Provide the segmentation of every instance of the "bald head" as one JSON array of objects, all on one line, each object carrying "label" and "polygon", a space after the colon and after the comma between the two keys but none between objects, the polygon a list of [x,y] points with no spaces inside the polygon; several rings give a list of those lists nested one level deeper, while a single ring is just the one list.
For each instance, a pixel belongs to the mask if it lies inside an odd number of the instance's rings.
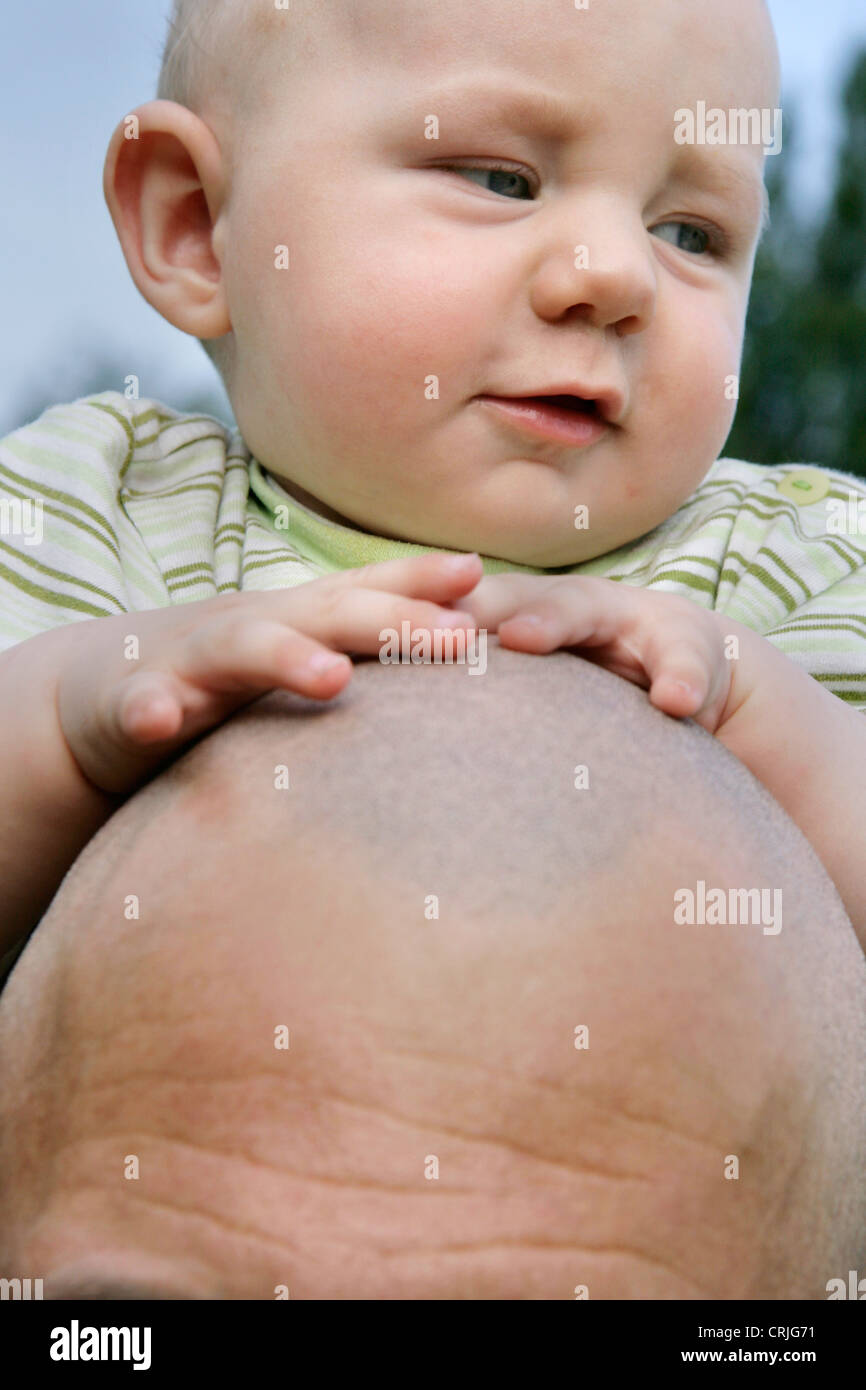
[{"label": "bald head", "polygon": [[[569,657],[533,658],[493,650],[487,678],[475,683],[455,668],[361,668],[339,708],[312,713],[304,702],[276,696],[234,722],[125,807],[79,861],[10,981],[0,1012],[0,1183],[6,1207],[0,1265],[45,1277],[48,1296],[130,1280],[176,1295],[268,1299],[283,1285],[296,1297],[572,1297],[577,1285],[596,1297],[821,1297],[825,1283],[856,1258],[866,1195],[858,1157],[863,1141],[863,962],[846,919],[813,854],[771,801],[709,737],[663,719],[631,686]],[[674,891],[700,877],[716,885],[779,884],[785,896],[785,929],[775,937],[749,927],[684,927],[673,922]],[[574,764],[589,766],[589,787],[575,789]]]}]

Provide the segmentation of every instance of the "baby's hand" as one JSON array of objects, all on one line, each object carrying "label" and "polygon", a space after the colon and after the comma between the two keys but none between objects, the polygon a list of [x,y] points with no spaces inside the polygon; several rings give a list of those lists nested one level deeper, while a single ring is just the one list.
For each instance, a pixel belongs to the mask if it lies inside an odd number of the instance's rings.
[{"label": "baby's hand", "polygon": [[[381,648],[379,632],[408,621],[413,629],[464,629],[473,625],[467,614],[446,606],[474,587],[483,571],[479,557],[436,554],[382,563],[323,577],[288,590],[241,592],[170,608],[122,615],[77,624],[57,679],[56,702],[63,736],[82,772],[98,789],[113,794],[127,794],[191,740],[223,721],[239,707],[273,688],[285,688],[314,699],[331,699],[351,679],[352,663],[343,653],[376,654]],[[128,659],[130,637],[137,639],[137,659]]]},{"label": "baby's hand", "polygon": [[678,596],[653,592],[606,579],[587,576],[549,577],[513,574],[485,577],[461,604],[481,628],[497,631],[501,646],[533,653],[549,653],[559,648],[580,648],[580,655],[649,690],[652,703],[672,717],[691,717],[715,735],[726,714],[732,696],[733,668],[737,663],[726,658],[725,631],[747,632],[743,627]]}]

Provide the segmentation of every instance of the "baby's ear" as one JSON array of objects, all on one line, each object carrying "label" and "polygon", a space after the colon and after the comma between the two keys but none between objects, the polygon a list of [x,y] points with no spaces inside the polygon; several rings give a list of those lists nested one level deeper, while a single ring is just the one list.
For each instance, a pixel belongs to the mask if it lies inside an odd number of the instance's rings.
[{"label": "baby's ear", "polygon": [[155,100],[139,107],[123,118],[112,136],[107,153],[103,179],[104,192],[129,270],[140,292],[159,313],[183,331],[201,339],[220,337],[231,330],[218,250],[221,242],[215,234],[225,199],[226,183],[222,156],[214,133],[195,113],[173,101]]}]

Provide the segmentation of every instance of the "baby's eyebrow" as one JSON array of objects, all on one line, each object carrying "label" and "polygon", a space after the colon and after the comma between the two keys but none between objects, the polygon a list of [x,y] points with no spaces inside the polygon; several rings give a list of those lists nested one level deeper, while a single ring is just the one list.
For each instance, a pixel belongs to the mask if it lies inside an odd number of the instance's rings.
[{"label": "baby's eyebrow", "polygon": [[[425,111],[437,115],[448,114],[460,119],[482,119],[488,128],[506,130],[533,129],[550,139],[564,139],[574,135],[577,123],[577,111],[547,88],[491,76],[486,79],[475,74],[470,80],[455,78],[426,90],[422,99]],[[419,107],[416,99],[412,104],[413,114]]]},{"label": "baby's eyebrow", "polygon": [[758,164],[735,162],[725,157],[718,147],[695,147],[681,156],[678,167],[671,170],[670,183],[696,186],[754,209],[756,216],[760,215],[762,231],[769,225],[770,216],[769,195]]}]

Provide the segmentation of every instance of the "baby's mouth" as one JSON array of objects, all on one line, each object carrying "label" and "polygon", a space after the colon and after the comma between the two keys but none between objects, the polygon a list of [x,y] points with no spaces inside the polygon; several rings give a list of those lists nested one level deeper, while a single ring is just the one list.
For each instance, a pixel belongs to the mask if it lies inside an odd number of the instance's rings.
[{"label": "baby's mouth", "polygon": [[595,443],[608,431],[609,427],[602,414],[595,398],[586,398],[574,395],[547,395],[524,397],[506,397],[483,395],[476,399],[495,410],[496,414],[526,434],[573,448]]},{"label": "baby's mouth", "polygon": [[573,395],[551,395],[522,398],[517,398],[528,403],[532,402],[544,406],[556,406],[577,413],[599,416],[599,412],[596,400]]}]

